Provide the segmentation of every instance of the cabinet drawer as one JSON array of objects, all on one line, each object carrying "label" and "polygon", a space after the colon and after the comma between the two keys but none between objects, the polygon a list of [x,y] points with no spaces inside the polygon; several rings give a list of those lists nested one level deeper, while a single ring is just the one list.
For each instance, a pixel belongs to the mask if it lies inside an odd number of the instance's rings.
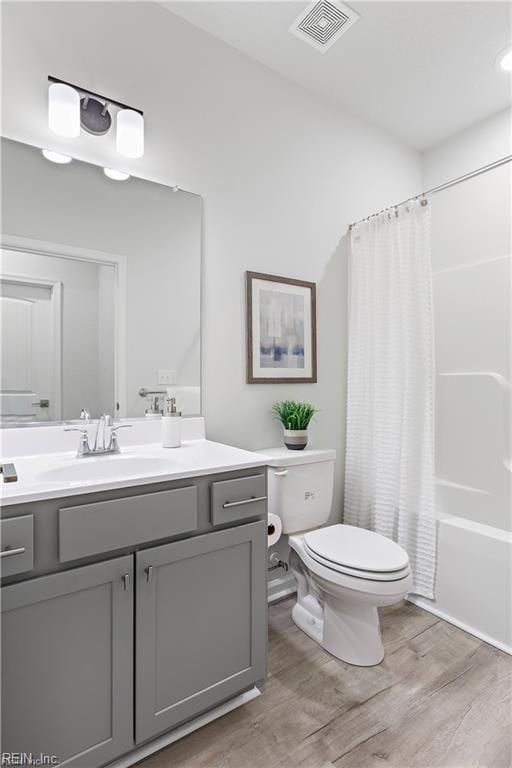
[{"label": "cabinet drawer", "polygon": [[61,562],[77,559],[134,545],[197,530],[197,491],[195,486],[188,487],[72,507],[60,508],[59,513],[59,558]]},{"label": "cabinet drawer", "polygon": [[0,520],[0,573],[2,577],[9,576],[28,571],[33,569],[34,552],[33,541],[33,515],[27,515]]},{"label": "cabinet drawer", "polygon": [[211,517],[213,526],[266,515],[266,474],[259,474],[252,476],[211,483]]}]

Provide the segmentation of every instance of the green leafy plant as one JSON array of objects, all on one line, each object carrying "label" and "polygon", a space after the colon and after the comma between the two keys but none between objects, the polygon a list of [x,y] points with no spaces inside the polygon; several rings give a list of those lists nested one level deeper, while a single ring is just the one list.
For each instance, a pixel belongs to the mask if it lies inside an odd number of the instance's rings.
[{"label": "green leafy plant", "polygon": [[286,400],[287,401],[277,402],[273,404],[272,408],[275,418],[281,421],[285,429],[292,430],[306,430],[310,422],[317,411],[313,405],[296,401]]}]

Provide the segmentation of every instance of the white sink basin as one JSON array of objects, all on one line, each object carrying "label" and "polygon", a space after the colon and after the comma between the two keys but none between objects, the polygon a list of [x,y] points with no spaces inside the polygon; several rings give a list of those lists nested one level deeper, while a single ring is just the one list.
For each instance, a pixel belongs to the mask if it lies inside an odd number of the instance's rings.
[{"label": "white sink basin", "polygon": [[165,474],[173,471],[173,463],[165,459],[159,458],[110,455],[99,457],[86,457],[74,460],[72,464],[57,467],[41,472],[36,479],[45,482],[95,482],[103,480],[119,479],[143,476]]}]

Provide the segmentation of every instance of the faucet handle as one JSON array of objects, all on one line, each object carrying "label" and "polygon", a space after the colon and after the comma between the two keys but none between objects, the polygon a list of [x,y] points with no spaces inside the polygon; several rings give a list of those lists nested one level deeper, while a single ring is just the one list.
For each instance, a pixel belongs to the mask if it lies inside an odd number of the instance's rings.
[{"label": "faucet handle", "polygon": [[114,424],[111,428],[111,433],[110,437],[109,450],[115,453],[119,453],[119,447],[117,435],[117,430],[124,428],[130,428],[133,426],[130,424],[122,424],[116,425]]},{"label": "faucet handle", "polygon": [[87,408],[82,408],[80,415],[80,420],[83,420],[89,423],[91,419],[91,415]]},{"label": "faucet handle", "polygon": [[77,453],[78,457],[82,456],[87,455],[91,452],[90,449],[88,431],[87,427],[73,427],[71,428],[65,428],[64,431],[67,432],[79,432],[80,436],[79,447]]}]

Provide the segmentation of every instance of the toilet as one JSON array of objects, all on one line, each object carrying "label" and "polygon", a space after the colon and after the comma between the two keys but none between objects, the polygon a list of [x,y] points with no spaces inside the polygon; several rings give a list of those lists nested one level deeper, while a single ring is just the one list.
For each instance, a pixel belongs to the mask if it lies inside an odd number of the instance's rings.
[{"label": "toilet", "polygon": [[272,448],[260,451],[268,460],[268,491],[269,511],[280,516],[283,534],[287,534],[290,548],[290,569],[297,581],[297,598],[291,616],[297,626],[334,656],[350,664],[361,666],[371,666],[380,663],[384,656],[377,608],[396,603],[403,599],[413,586],[407,552],[395,542],[377,533],[350,525],[338,524],[322,527],[329,517],[333,494],[335,450],[291,451],[285,448]]}]

